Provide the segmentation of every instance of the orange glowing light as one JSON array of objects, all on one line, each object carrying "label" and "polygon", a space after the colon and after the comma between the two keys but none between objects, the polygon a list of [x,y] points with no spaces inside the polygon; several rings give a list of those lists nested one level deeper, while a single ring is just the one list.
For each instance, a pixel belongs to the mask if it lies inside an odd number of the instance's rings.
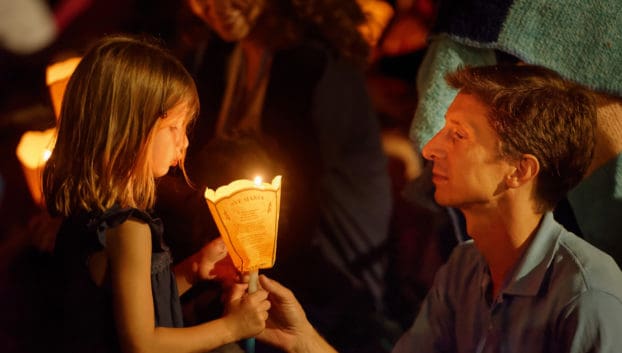
[{"label": "orange glowing light", "polygon": [[46,162],[51,156],[56,136],[56,129],[52,128],[44,131],[29,131],[23,134],[17,147],[16,152],[17,157],[20,162],[30,192],[34,202],[39,205],[43,205],[42,186],[42,172]]}]

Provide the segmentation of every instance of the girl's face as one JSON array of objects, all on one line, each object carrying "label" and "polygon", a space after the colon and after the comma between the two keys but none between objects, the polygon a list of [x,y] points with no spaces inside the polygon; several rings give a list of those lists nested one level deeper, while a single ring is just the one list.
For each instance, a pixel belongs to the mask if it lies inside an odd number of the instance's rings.
[{"label": "girl's face", "polygon": [[186,130],[188,119],[188,111],[185,104],[178,104],[167,112],[166,117],[160,118],[154,127],[155,133],[152,139],[150,161],[152,168],[154,177],[160,177],[166,174],[171,166],[176,166],[181,160],[188,145],[188,139],[186,134]]},{"label": "girl's face", "polygon": [[223,40],[233,42],[246,38],[256,24],[257,19],[264,9],[264,0],[187,0],[190,7],[193,12],[210,26]]}]

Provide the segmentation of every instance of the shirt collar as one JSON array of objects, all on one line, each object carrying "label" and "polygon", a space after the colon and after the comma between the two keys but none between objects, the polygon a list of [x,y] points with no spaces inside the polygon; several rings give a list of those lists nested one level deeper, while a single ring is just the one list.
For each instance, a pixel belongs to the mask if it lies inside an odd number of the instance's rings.
[{"label": "shirt collar", "polygon": [[554,254],[558,246],[558,241],[563,229],[561,225],[556,222],[551,212],[546,212],[534,237],[516,266],[512,276],[502,293],[512,295],[533,296],[537,294],[542,284],[545,275],[551,263]]}]

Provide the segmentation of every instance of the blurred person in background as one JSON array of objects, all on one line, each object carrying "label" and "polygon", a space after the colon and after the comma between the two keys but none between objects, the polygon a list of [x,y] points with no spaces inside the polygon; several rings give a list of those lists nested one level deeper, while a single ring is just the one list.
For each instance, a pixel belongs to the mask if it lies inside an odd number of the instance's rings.
[{"label": "blurred person in background", "polygon": [[[190,251],[211,236],[205,229],[210,217],[201,192],[204,187],[214,188],[238,178],[253,178],[256,170],[244,165],[242,155],[262,154],[270,160],[263,167],[265,181],[277,174],[283,175],[281,212],[276,265],[269,273],[296,290],[318,328],[346,351],[375,352],[382,351],[385,327],[383,298],[389,221],[391,213],[391,192],[386,159],[381,146],[379,124],[366,90],[364,72],[371,49],[359,29],[366,19],[356,0],[325,0],[312,2],[295,0],[236,1],[189,0],[189,8],[210,29],[209,33],[186,38],[186,62],[197,83],[202,109],[190,138],[187,167],[191,180],[199,187],[193,190],[182,187],[175,176],[160,184],[158,209],[163,216],[178,220],[179,227],[192,228],[197,237],[179,245]],[[238,157],[221,158],[221,167],[208,161],[216,158],[213,147],[235,144]]]}]

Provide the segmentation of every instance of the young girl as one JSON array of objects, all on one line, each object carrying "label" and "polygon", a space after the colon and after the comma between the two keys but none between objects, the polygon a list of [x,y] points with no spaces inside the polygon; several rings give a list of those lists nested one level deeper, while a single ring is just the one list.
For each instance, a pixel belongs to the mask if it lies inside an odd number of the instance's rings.
[{"label": "young girl", "polygon": [[187,145],[186,128],[197,113],[199,104],[193,79],[175,58],[155,44],[124,36],[110,36],[99,41],[83,58],[69,82],[64,97],[56,145],[44,173],[46,202],[50,213],[66,218],[58,234],[55,252],[59,260],[61,295],[57,298],[63,308],[56,326],[62,331],[57,335],[61,352],[193,352],[208,351],[225,344],[256,335],[263,330],[269,307],[266,291],[260,290],[253,294],[244,294],[245,285],[234,285],[223,317],[194,327],[183,328],[179,296],[198,280],[213,278],[214,263],[227,255],[221,240],[211,243],[172,270],[170,253],[162,238],[163,226],[149,211],[153,204],[156,179],[166,174],[170,166],[182,166]]}]

